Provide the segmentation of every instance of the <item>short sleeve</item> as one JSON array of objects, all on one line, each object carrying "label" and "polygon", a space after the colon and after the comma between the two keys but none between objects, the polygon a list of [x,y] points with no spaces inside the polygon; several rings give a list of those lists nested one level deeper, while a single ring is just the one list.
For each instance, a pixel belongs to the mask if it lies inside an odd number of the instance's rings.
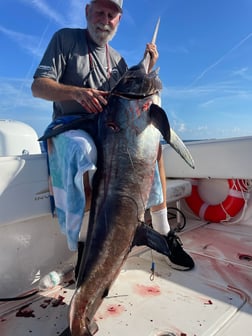
[{"label": "short sleeve", "polygon": [[58,82],[64,72],[66,65],[66,53],[64,52],[63,45],[61,30],[55,33],[49,43],[47,48],[37,69],[34,75],[34,78],[41,77],[50,78],[54,80]]}]

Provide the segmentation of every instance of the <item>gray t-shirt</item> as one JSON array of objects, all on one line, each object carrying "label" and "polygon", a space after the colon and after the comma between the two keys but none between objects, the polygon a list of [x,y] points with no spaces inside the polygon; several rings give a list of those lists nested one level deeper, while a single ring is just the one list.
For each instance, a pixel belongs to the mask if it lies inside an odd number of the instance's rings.
[{"label": "gray t-shirt", "polygon": [[[118,52],[109,46],[100,47],[91,40],[86,29],[79,29],[65,28],[56,32],[52,38],[38,67],[34,75],[34,78],[42,77],[46,78],[50,78],[60,83],[82,87],[99,89],[105,91],[110,91],[115,85],[127,69],[127,65],[125,61]],[[90,119],[90,115],[77,101],[57,101],[53,103],[53,119],[62,115],[82,114],[87,114]]]}]

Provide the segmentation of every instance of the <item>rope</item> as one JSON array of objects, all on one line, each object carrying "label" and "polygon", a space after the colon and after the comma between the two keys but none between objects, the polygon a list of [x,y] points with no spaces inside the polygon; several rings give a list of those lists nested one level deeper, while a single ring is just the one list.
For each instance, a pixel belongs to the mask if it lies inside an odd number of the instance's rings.
[{"label": "rope", "polygon": [[[240,191],[242,195],[243,201],[244,199],[244,204],[241,215],[235,221],[231,221],[230,224],[235,224],[242,220],[244,217],[247,206],[248,201],[249,197],[249,193],[251,192],[252,188],[252,180],[250,179],[238,179],[234,180],[233,178],[233,184],[232,189],[235,190]],[[227,212],[222,203],[221,204],[222,209],[226,215],[226,219],[221,221],[222,222],[227,222],[231,220],[232,218]]]},{"label": "rope", "polygon": [[[251,193],[252,191],[252,179],[238,179],[238,184],[241,189],[242,196],[244,200],[245,204],[244,203],[243,211],[241,215],[237,220],[229,222],[231,223],[229,224],[235,224],[238,222],[243,219],[247,205],[249,197],[249,193]],[[184,214],[195,219],[198,219],[198,216],[193,213],[189,208],[185,207],[183,210]],[[225,212],[228,217],[230,218],[229,214],[228,214]],[[223,222],[227,221],[227,219],[222,221]],[[184,204],[184,200],[182,200],[183,202]],[[225,209],[222,210],[225,211]]]}]

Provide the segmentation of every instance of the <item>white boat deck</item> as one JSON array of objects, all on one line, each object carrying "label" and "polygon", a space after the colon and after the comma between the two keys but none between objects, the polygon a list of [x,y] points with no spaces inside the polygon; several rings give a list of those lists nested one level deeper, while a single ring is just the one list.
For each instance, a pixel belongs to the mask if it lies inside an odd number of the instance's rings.
[{"label": "white boat deck", "polygon": [[[120,274],[96,315],[97,322],[99,329],[97,336],[127,336],[131,335],[144,336],[204,336],[208,335],[229,336],[235,336],[250,333],[252,324],[252,237],[251,226],[242,225],[204,224],[202,222],[189,220],[184,231],[180,233],[186,250],[193,256],[196,266],[194,270],[183,272],[171,269],[167,264],[164,257],[144,247],[134,249],[129,257]],[[6,312],[0,318],[0,336],[54,336],[61,335],[67,326],[67,315],[68,307],[74,288],[74,284],[66,283],[66,287],[57,287],[50,291],[37,294],[32,299],[16,302],[1,303],[0,312]],[[154,279],[150,280],[152,260],[155,262],[155,270]]]}]

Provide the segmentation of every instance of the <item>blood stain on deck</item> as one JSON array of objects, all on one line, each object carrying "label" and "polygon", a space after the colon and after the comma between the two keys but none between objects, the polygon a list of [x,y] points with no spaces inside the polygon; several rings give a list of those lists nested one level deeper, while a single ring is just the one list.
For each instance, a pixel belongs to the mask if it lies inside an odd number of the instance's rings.
[{"label": "blood stain on deck", "polygon": [[158,286],[151,286],[141,285],[137,284],[134,289],[134,290],[138,295],[143,296],[157,296],[161,294],[160,287]]}]

